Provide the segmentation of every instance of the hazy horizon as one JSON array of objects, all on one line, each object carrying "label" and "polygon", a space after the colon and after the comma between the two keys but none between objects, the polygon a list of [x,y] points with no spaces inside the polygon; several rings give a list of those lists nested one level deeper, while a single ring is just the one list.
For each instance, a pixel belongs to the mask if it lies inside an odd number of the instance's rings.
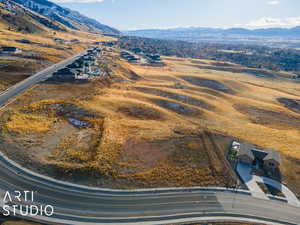
[{"label": "hazy horizon", "polygon": [[80,12],[103,23],[121,30],[154,29],[164,29],[182,27],[199,27],[222,28],[233,28],[238,27],[251,29],[279,27],[288,28],[294,27],[300,25],[300,17],[299,13],[300,7],[300,1],[296,0],[246,0],[242,1],[236,0],[205,0],[201,1],[197,0],[101,0],[56,0],[55,2],[63,6]]},{"label": "hazy horizon", "polygon": [[128,31],[145,30],[164,30],[181,29],[216,29],[221,29],[225,30],[230,29],[245,29],[249,30],[266,29],[275,29],[279,28],[284,29],[292,29],[298,27],[300,27],[300,25],[296,25],[298,26],[288,27],[282,27],[278,26],[263,28],[254,28],[242,27],[236,26],[223,28],[219,27],[200,27],[196,26],[178,27],[156,27],[146,28],[138,29],[120,30],[125,32]]}]

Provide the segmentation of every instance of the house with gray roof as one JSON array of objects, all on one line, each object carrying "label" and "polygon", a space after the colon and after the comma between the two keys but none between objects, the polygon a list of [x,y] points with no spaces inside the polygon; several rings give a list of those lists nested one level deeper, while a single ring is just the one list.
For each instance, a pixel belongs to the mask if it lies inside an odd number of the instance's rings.
[{"label": "house with gray roof", "polygon": [[78,73],[76,70],[67,68],[64,68],[59,70],[54,73],[53,72],[52,78],[53,80],[62,81],[74,81],[76,78],[76,76]]},{"label": "house with gray roof", "polygon": [[242,162],[253,165],[258,165],[264,169],[273,171],[280,166],[281,162],[281,158],[279,153],[273,149],[265,149],[263,150],[256,148],[253,144],[246,142],[240,144],[240,148],[237,154],[237,158],[238,158],[240,162]]},{"label": "house with gray roof", "polygon": [[242,143],[241,142],[240,148],[237,154],[237,156],[239,160],[240,161],[248,164],[252,164],[255,158],[253,153],[252,150],[253,148],[254,150],[254,145],[250,143],[246,142]]},{"label": "house with gray roof", "polygon": [[267,153],[266,157],[264,157],[264,165],[265,169],[269,169],[274,170],[280,166],[281,162],[281,158],[279,153],[273,149],[267,149],[265,150]]}]

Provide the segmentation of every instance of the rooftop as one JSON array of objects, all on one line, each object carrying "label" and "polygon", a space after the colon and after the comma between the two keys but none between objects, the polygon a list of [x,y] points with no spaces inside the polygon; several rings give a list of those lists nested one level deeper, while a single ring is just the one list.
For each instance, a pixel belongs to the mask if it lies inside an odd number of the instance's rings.
[{"label": "rooftop", "polygon": [[263,150],[256,148],[253,144],[247,142],[241,143],[239,153],[238,151],[238,156],[245,155],[249,156],[253,161],[256,157],[257,158],[261,160],[266,160],[273,159],[279,163],[281,163],[281,158],[279,153],[273,149],[265,149]]}]

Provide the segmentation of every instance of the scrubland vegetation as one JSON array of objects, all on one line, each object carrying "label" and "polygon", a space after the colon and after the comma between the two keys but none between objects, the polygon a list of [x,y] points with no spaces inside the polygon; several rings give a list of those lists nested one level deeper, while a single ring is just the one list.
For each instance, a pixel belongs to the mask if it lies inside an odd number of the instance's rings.
[{"label": "scrubland vegetation", "polygon": [[250,74],[199,68],[199,64],[223,66],[225,62],[209,60],[199,60],[188,58],[164,57],[165,67],[133,65],[110,56],[116,54],[115,50],[106,54],[107,64],[113,72],[113,76],[96,80],[89,83],[67,84],[40,84],[26,93],[4,111],[1,118],[2,123],[1,136],[4,141],[0,148],[10,156],[34,170],[59,178],[64,174],[63,179],[79,183],[104,187],[123,188],[179,186],[233,186],[235,177],[224,156],[232,139],[235,138],[251,142],[263,148],[273,148],[281,152],[283,159],[282,170],[285,180],[295,191],[299,190],[298,173],[300,171],[297,147],[299,142],[299,114],[294,103],[300,100],[297,83],[280,77],[261,77]]}]

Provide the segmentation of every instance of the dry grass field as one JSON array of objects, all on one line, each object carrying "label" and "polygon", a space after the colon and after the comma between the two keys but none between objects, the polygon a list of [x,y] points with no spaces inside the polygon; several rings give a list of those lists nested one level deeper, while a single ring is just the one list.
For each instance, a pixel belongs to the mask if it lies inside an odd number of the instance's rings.
[{"label": "dry grass field", "polygon": [[[0,14],[4,16],[0,19],[0,48],[5,46],[16,47],[23,51],[20,53],[9,55],[0,55],[0,92],[40,70],[54,63],[56,63],[88,48],[93,42],[102,41],[108,41],[113,39],[111,38],[80,31],[71,30],[66,28],[66,32],[52,30],[39,23],[26,14],[23,15],[23,11],[16,16],[7,18],[15,18],[8,22],[2,18],[6,15],[12,14],[2,8],[3,4],[0,2]],[[28,27],[33,32],[26,32],[13,29],[14,26]],[[24,38],[29,43],[21,43]],[[72,43],[71,40],[78,40],[76,44]],[[64,40],[61,42],[55,41],[55,39]]]},{"label": "dry grass field", "polygon": [[[283,161],[281,168],[285,180],[296,191],[300,192],[300,157],[298,144],[300,140],[299,129],[300,114],[297,110],[297,100],[300,100],[300,91],[298,84],[286,79],[274,77],[263,78],[248,74],[199,68],[200,61],[193,59],[185,59],[170,57],[164,57],[165,67],[131,65],[115,58],[110,65],[114,73],[113,77],[82,84],[41,84],[26,93],[3,111],[1,119],[1,136],[4,141],[0,145],[0,149],[15,159],[24,159],[19,162],[30,168],[61,178],[62,170],[66,175],[63,179],[79,183],[108,187],[121,188],[181,186],[217,186],[232,185],[234,177],[224,157],[227,148],[233,138],[245,140],[262,147],[276,149],[282,153]],[[208,64],[217,63],[212,61],[204,61]],[[74,120],[82,125],[74,125]]]},{"label": "dry grass field", "polygon": [[[82,51],[88,47],[92,42],[111,40],[111,38],[106,37],[81,31],[75,31],[71,30],[67,32],[55,32],[51,31],[43,33],[33,34],[29,34],[11,31],[5,29],[0,31],[0,46],[12,46],[17,47],[21,49],[26,52],[27,51],[33,52],[33,55],[52,62],[56,62],[61,61],[62,58],[66,58],[74,55],[74,53]],[[76,39],[80,41],[80,43],[73,44],[68,42],[64,43],[59,43],[54,41],[55,37],[56,38],[68,41]],[[22,43],[17,42],[22,39],[26,39],[33,43],[30,44]]]}]

